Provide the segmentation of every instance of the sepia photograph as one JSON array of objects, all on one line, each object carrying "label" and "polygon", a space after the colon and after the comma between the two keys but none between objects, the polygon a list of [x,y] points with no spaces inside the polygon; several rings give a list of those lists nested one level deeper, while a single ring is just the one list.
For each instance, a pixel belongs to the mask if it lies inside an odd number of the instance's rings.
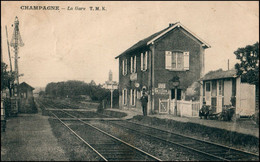
[{"label": "sepia photograph", "polygon": [[259,161],[259,1],[21,1],[1,1],[1,161]]}]

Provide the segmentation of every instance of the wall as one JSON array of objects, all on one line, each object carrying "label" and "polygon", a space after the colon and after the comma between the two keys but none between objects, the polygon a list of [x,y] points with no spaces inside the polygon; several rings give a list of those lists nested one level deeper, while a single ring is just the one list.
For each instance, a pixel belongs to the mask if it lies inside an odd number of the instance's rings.
[{"label": "wall", "polygon": [[[154,73],[155,78],[154,79],[154,88],[158,88],[158,83],[166,83],[166,89],[169,90],[173,88],[169,85],[169,81],[174,75],[178,75],[180,78],[180,85],[179,87],[185,91],[187,87],[191,85],[191,84],[199,79],[204,70],[202,61],[205,57],[200,55],[204,55],[204,51],[200,43],[182,29],[177,28],[172,31],[161,38],[155,43],[154,68],[155,68]],[[171,51],[174,50],[189,51],[189,71],[172,71],[165,69],[165,51]],[[168,99],[170,98],[169,94],[163,95],[155,94],[154,99],[154,109],[158,111],[159,107],[159,98],[164,99]]]},{"label": "wall", "polygon": [[239,78],[237,78],[237,88],[236,105],[236,114],[238,114],[241,116],[246,116],[253,115],[255,112],[255,85],[251,85],[246,83],[241,83],[241,79]]},{"label": "wall", "polygon": [[[148,65],[147,64],[148,67],[146,71],[141,71],[141,53],[145,53],[145,51],[149,51],[148,47],[137,50],[136,50],[125,55],[119,57],[119,103],[119,108],[130,108],[135,109],[139,111],[141,111],[141,103],[138,97],[137,99],[137,96],[141,96],[140,95],[142,86],[146,86],[148,88],[149,88],[148,83],[148,76],[150,72],[149,63],[150,60],[148,55],[147,61]],[[137,79],[136,81],[132,81],[130,80],[131,70],[131,57],[135,56],[136,54],[136,67]],[[130,89],[136,89],[136,90],[138,94],[138,95],[136,95],[136,103],[135,106],[130,105]],[[127,90],[127,105],[123,105],[122,102],[122,89],[123,89],[126,88]],[[124,60],[127,59],[127,74],[124,76],[122,73],[122,60]],[[139,86],[140,87],[136,88],[135,83],[139,83]]]}]

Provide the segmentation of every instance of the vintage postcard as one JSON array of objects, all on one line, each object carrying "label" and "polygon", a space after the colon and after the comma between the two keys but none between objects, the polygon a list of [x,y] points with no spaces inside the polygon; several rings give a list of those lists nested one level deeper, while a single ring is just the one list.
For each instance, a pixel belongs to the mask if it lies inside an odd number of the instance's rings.
[{"label": "vintage postcard", "polygon": [[259,18],[259,1],[85,1],[1,1],[1,159],[5,161],[48,161],[52,160],[77,161],[172,161],[238,160],[253,161],[259,160]]}]

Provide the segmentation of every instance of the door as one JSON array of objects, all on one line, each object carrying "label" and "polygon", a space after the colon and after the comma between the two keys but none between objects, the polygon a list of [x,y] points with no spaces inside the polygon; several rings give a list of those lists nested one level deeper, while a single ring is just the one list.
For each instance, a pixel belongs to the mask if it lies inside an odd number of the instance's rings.
[{"label": "door", "polygon": [[205,82],[205,97],[206,105],[211,105],[211,82]]},{"label": "door", "polygon": [[[170,109],[172,115],[173,114],[175,113],[175,93],[176,89],[171,89],[171,102],[170,100],[171,104],[170,103],[171,107],[171,111]],[[179,99],[179,102],[182,98],[182,90],[181,89],[177,89],[177,102]],[[177,112],[180,113],[178,112],[179,108],[178,105],[180,104],[177,104],[177,110],[178,108]]]},{"label": "door", "polygon": [[223,95],[224,89],[223,84],[223,80],[219,80],[217,84],[217,90],[218,88],[217,95],[217,110],[216,111],[217,113],[222,112],[223,102]]},{"label": "door", "polygon": [[231,101],[229,100],[231,100],[232,90],[232,81],[230,80],[225,80],[224,83],[224,105],[231,105]]}]

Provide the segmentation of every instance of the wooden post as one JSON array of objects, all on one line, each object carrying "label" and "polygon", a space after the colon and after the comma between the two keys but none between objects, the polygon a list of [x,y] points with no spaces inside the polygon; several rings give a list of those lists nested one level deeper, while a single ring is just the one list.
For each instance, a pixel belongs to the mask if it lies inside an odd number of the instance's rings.
[{"label": "wooden post", "polygon": [[177,117],[177,87],[175,87],[175,114]]},{"label": "wooden post", "polygon": [[111,91],[111,109],[113,105],[113,88]]}]

